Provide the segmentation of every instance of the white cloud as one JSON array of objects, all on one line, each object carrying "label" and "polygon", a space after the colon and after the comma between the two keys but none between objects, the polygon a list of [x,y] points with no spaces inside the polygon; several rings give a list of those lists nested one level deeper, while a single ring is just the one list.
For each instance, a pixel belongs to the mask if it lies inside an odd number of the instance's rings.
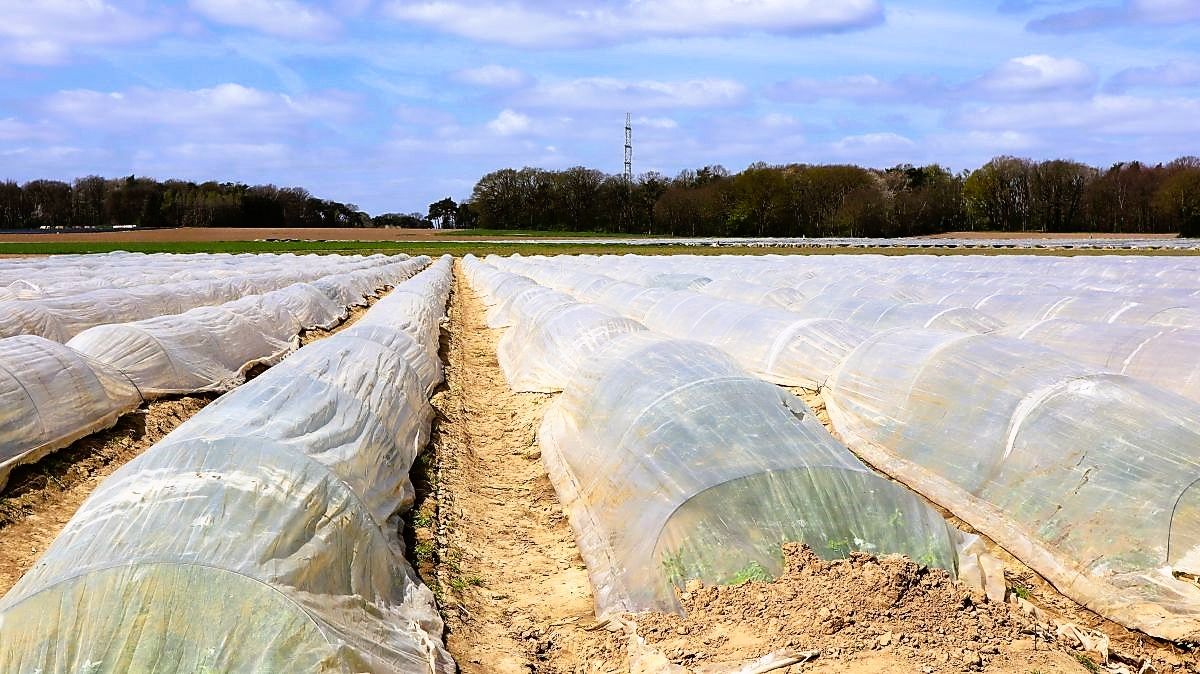
[{"label": "white cloud", "polygon": [[231,142],[248,139],[258,142],[265,138],[276,138],[299,132],[309,124],[345,120],[352,115],[352,106],[336,98],[308,96],[297,98],[229,83],[210,88],[195,90],[133,88],[122,92],[101,92],[89,90],[59,91],[44,102],[43,107],[51,118],[67,126],[103,130],[106,134],[144,137],[157,132],[174,143],[192,142],[197,140]]},{"label": "white cloud", "polygon": [[763,123],[770,128],[785,128],[798,126],[799,122],[794,116],[782,113],[769,113],[763,119]]},{"label": "white cloud", "polygon": [[1097,77],[1089,66],[1073,58],[1059,58],[1042,54],[1038,54],[1010,59],[976,80],[969,88],[988,96],[1004,98],[1035,95],[1042,96],[1053,94],[1077,94],[1090,91],[1094,87]]},{"label": "white cloud", "polygon": [[842,0],[836,3],[823,0],[628,0],[604,3],[598,8],[589,3],[545,3],[512,1],[501,5],[480,0],[436,0],[416,3],[405,0],[395,0],[387,5],[387,13],[394,18],[480,41],[527,47],[558,47],[609,44],[638,40],[648,37],[687,37],[737,34],[747,32],[765,32],[787,34],[849,30],[879,23],[884,18],[879,0]]},{"label": "white cloud", "polygon": [[0,142],[48,143],[57,140],[60,136],[44,124],[31,124],[15,118],[9,117],[0,120]]},{"label": "white cloud", "polygon": [[1075,10],[1052,14],[1030,22],[1026,27],[1033,32],[1054,33],[1064,33],[1096,30],[1114,27],[1126,27],[1130,24],[1137,23],[1164,25],[1200,21],[1200,4],[1194,0],[1124,0],[1117,5],[1105,4],[1091,5]]},{"label": "white cloud", "polygon": [[487,124],[488,128],[497,134],[504,136],[510,136],[527,132],[531,127],[532,120],[527,116],[509,109],[505,109],[500,113],[498,117]]},{"label": "white cloud", "polygon": [[970,107],[950,121],[957,127],[996,132],[1059,129],[1078,129],[1094,136],[1181,136],[1186,137],[1200,133],[1200,99],[1156,99],[1121,96],[1101,95],[1086,101],[1043,101]]},{"label": "white cloud", "polygon": [[896,133],[884,132],[849,136],[834,143],[833,147],[841,153],[856,155],[877,155],[881,153],[900,151],[908,151],[916,147],[915,143],[909,139]]},{"label": "white cloud", "polygon": [[67,61],[73,50],[83,46],[117,44],[147,40],[164,32],[165,26],[159,21],[133,15],[112,4],[99,0],[0,0],[0,60],[39,65],[51,65]]},{"label": "white cloud", "polygon": [[323,10],[292,0],[191,0],[190,5],[193,10],[215,23],[252,29],[268,34],[286,37],[323,39],[328,37],[340,27],[338,20]]},{"label": "white cloud", "polygon": [[460,70],[453,74],[452,78],[462,83],[490,88],[505,89],[517,88],[527,83],[529,79],[524,73],[515,69],[492,64],[476,68]]},{"label": "white cloud", "polygon": [[1115,74],[1105,86],[1107,91],[1122,93],[1132,88],[1145,87],[1186,87],[1200,83],[1200,63],[1189,61],[1173,61],[1154,67],[1136,67],[1123,70]]},{"label": "white cloud", "polygon": [[632,82],[609,78],[584,78],[563,82],[541,84],[522,98],[529,104],[567,108],[622,110],[640,110],[670,108],[704,108],[729,106],[741,103],[746,97],[746,88],[736,81],[717,79],[703,79],[669,82],[647,80]]},{"label": "white cloud", "polygon": [[678,123],[673,119],[666,117],[653,118],[645,117],[632,118],[631,123],[635,130],[639,128],[666,129],[673,129],[678,128]]}]

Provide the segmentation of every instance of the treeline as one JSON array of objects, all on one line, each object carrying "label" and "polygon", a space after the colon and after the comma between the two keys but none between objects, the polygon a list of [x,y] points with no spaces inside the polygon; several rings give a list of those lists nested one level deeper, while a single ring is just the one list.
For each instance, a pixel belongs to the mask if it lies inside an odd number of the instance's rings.
[{"label": "treeline", "polygon": [[88,176],[70,183],[52,180],[35,180],[21,184],[11,181],[0,182],[0,229],[143,227],[275,227],[290,228],[371,226],[370,218],[354,205],[316,198],[303,188],[209,182],[197,183],[174,180],[160,182],[149,178],[132,176],[116,179]]},{"label": "treeline", "polygon": [[672,179],[650,171],[631,181],[580,166],[556,172],[533,168],[495,170],[478,181],[470,199],[457,207],[457,225],[486,228],[654,234],[676,236],[862,237],[916,236],[953,231],[1152,233],[1180,233],[1184,236],[1200,236],[1200,159],[1188,156],[1156,167],[1130,161],[1102,169],[1063,159],[1043,162],[1002,155],[975,170],[953,173],[936,164],[920,167],[901,165],[882,170],[847,165],[755,164],[734,175],[719,165],[683,171]]}]

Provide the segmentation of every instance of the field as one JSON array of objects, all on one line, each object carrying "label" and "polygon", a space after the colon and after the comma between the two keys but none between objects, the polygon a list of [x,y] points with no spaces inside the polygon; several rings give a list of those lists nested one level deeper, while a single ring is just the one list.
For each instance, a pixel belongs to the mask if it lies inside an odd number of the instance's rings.
[{"label": "field", "polygon": [[[692,582],[678,595],[688,617],[657,613],[598,621],[594,551],[580,544],[581,506],[564,494],[553,460],[552,418],[585,398],[566,384],[567,393],[523,391],[511,384],[524,356],[513,342],[542,334],[523,324],[520,308],[506,309],[507,321],[495,317],[506,304],[466,261],[455,260],[447,314],[436,348],[445,367],[445,383],[432,395],[433,417],[429,450],[411,462],[416,499],[402,529],[409,561],[436,598],[448,651],[462,672],[514,672],[735,671],[735,665],[772,655],[776,659],[754,671],[827,672],[922,671],[1061,672],[1096,671],[1193,671],[1197,658],[1187,639],[1157,639],[1099,616],[1059,592],[1044,576],[985,538],[990,556],[1003,565],[1001,599],[955,581],[951,572],[896,557],[857,554],[844,561],[819,559],[810,549],[784,546],[781,570],[768,574],[751,573],[724,587]],[[168,394],[127,415],[113,428],[83,438],[42,460],[12,471],[0,502],[0,594],[35,564],[91,492],[108,476],[216,398],[216,393]],[[539,253],[684,252],[688,254],[798,252],[793,248],[732,250],[645,246],[449,241],[425,232],[365,243],[280,241],[279,232],[254,232],[261,241],[234,241],[221,232],[163,235],[160,241],[58,241],[36,244],[61,253],[100,250],[279,252]],[[872,429],[853,425],[853,396],[828,397],[854,388],[855,380],[845,373],[836,381],[811,380],[812,371],[775,369],[754,374],[801,398],[819,422],[805,428],[851,444]],[[371,295],[329,329],[310,327],[299,333],[299,343],[315,345],[352,329],[381,300]],[[838,257],[813,266],[808,289],[868,276],[866,269]],[[504,272],[569,286],[563,273],[508,259]],[[653,330],[705,341],[703,325],[674,328],[648,314],[642,317]],[[703,268],[698,258],[658,280],[673,287],[689,287],[688,267]],[[641,274],[633,261],[623,270],[612,260],[580,272]],[[294,359],[247,369],[250,383]],[[755,347],[744,341],[738,362],[745,366]],[[534,349],[552,363],[555,345]],[[16,247],[9,254],[34,255],[44,251]],[[891,248],[892,256],[929,249]],[[582,289],[592,278],[574,279]],[[274,387],[287,383],[270,374]]]}]

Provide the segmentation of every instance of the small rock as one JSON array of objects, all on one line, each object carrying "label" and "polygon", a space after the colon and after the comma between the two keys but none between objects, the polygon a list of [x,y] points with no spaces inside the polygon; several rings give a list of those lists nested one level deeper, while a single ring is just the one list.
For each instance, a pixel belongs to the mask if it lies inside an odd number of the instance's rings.
[{"label": "small rock", "polygon": [[1011,642],[1010,649],[1014,652],[1026,652],[1035,650],[1035,641],[1032,639],[1018,639]]},{"label": "small rock", "polygon": [[962,658],[964,664],[970,667],[978,667],[982,666],[982,657],[977,651],[965,650]]},{"label": "small rock", "polygon": [[881,648],[889,646],[892,642],[894,637],[892,633],[886,632],[878,638],[878,643]]}]

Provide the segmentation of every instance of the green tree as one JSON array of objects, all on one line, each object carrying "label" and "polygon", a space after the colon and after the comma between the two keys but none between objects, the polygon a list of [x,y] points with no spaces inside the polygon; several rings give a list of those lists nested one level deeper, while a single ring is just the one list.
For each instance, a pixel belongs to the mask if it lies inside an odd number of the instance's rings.
[{"label": "green tree", "polygon": [[452,198],[447,197],[429,205],[427,218],[432,224],[434,229],[446,229],[455,227],[458,210],[458,206]]}]

